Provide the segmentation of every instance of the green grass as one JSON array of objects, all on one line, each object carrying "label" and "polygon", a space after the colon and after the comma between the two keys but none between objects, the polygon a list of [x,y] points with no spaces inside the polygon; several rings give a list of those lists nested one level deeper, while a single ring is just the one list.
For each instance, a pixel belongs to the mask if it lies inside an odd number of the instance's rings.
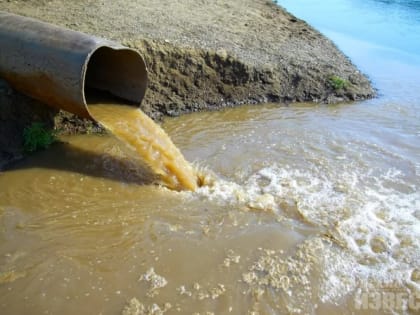
[{"label": "green grass", "polygon": [[26,127],[23,132],[23,145],[24,151],[29,153],[48,148],[49,146],[57,140],[56,135],[54,131],[46,128],[44,124],[39,122],[33,122],[30,126]]},{"label": "green grass", "polygon": [[330,77],[329,82],[335,91],[336,90],[340,90],[346,88],[348,85],[348,81],[338,76],[334,75]]}]

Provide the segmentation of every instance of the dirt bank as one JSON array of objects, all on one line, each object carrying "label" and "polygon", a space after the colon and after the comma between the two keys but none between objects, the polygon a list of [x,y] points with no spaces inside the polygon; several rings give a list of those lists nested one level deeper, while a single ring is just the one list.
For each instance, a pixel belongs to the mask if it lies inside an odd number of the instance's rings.
[{"label": "dirt bank", "polygon": [[[266,0],[238,0],[224,1],[202,0],[182,0],[166,2],[149,0],[105,1],[22,0],[18,1],[0,1],[0,10],[33,17],[62,26],[115,40],[138,49],[143,53],[150,72],[150,83],[142,108],[155,119],[165,115],[178,115],[185,112],[214,109],[246,103],[310,101],[331,103],[340,101],[364,99],[373,96],[374,92],[369,82],[336,47],[333,43],[307,24]],[[20,155],[22,128],[32,120],[44,120],[65,132],[76,132],[96,129],[94,124],[81,121],[77,117],[64,113],[57,113],[17,93],[3,82],[0,86],[0,118],[1,122],[0,147],[0,164]],[[335,88],[331,81],[333,75],[344,79],[347,83],[344,88]]]}]

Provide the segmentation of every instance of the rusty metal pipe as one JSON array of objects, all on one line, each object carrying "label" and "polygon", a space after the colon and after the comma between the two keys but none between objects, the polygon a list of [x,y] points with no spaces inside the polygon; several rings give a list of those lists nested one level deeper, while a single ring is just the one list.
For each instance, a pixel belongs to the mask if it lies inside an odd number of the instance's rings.
[{"label": "rusty metal pipe", "polygon": [[51,106],[68,111],[82,117],[92,118],[88,108],[89,102],[88,92],[92,90],[105,92],[117,97],[130,104],[140,104],[144,96],[147,85],[147,70],[143,59],[137,51],[107,40],[59,27],[30,18],[20,16],[0,11],[0,76],[4,78],[16,89]]}]

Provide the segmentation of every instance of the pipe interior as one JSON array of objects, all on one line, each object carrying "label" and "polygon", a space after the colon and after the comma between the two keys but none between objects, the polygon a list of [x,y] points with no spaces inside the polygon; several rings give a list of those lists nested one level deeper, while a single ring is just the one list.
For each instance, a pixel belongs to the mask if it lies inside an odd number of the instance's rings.
[{"label": "pipe interior", "polygon": [[93,53],[88,62],[87,65],[84,89],[85,100],[87,105],[91,105],[99,101],[104,102],[115,102],[115,98],[120,102],[137,106],[140,104],[144,96],[147,85],[147,72],[145,64],[142,58],[137,52],[127,49],[116,50],[108,47],[100,47]]}]

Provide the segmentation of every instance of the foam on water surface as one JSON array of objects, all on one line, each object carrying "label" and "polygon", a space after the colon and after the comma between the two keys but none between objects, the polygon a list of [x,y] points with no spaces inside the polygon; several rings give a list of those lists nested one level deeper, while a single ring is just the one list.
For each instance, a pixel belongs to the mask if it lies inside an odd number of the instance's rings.
[{"label": "foam on water surface", "polygon": [[[418,278],[420,255],[420,222],[419,218],[420,194],[414,185],[406,185],[402,173],[396,169],[390,169],[382,175],[372,178],[371,171],[364,174],[359,172],[327,173],[317,168],[301,170],[285,166],[275,165],[270,167],[263,168],[245,178],[241,176],[244,182],[240,184],[219,179],[214,179],[198,190],[192,198],[207,198],[218,203],[236,204],[242,206],[243,210],[269,211],[276,215],[278,220],[298,220],[302,218],[306,222],[321,229],[319,235],[309,239],[300,245],[302,250],[298,257],[290,256],[284,260],[280,252],[266,250],[256,262],[250,273],[244,274],[244,280],[257,295],[271,290],[284,292],[285,297],[290,296],[287,306],[291,312],[297,311],[310,312],[314,311],[308,304],[312,290],[318,292],[319,300],[324,303],[336,303],[346,296],[353,295],[362,288],[369,288],[372,292],[388,287],[418,295],[420,287]],[[309,278],[314,269],[321,276],[316,280]],[[300,292],[306,292],[300,301],[297,292],[291,293],[293,287]],[[289,277],[290,273],[299,270],[299,274],[293,277],[295,284]],[[295,213],[290,212],[290,204],[295,205]],[[279,269],[283,268],[284,272],[279,274]],[[300,306],[292,307],[295,302]]]}]

